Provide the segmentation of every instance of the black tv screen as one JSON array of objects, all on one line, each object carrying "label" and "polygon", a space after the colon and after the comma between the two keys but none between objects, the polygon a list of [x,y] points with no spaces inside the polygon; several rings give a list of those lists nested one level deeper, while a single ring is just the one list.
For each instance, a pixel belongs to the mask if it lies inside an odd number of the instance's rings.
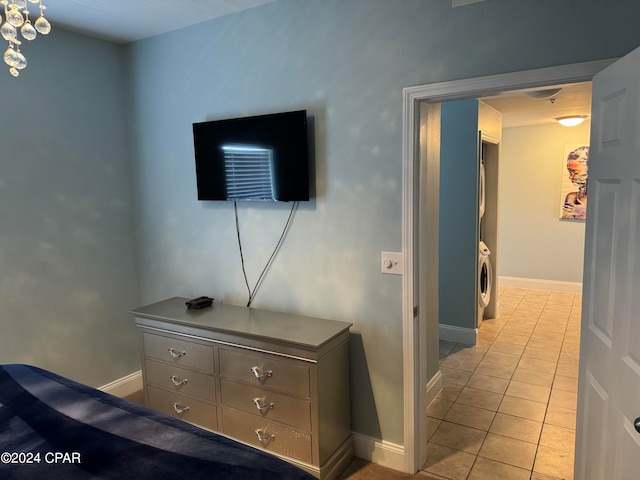
[{"label": "black tv screen", "polygon": [[193,123],[198,200],[305,201],[309,200],[309,160],[306,110],[295,111],[257,116]]}]

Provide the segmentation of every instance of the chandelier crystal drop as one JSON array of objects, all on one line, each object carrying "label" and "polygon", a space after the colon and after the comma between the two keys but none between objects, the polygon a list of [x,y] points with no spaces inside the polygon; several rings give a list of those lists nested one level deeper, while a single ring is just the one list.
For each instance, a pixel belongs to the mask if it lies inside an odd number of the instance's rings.
[{"label": "chandelier crystal drop", "polygon": [[24,22],[24,17],[20,11],[14,3],[10,7],[6,15],[6,19],[9,23],[15,27],[21,27]]},{"label": "chandelier crystal drop", "polygon": [[6,64],[10,66],[10,67],[14,67],[17,65],[18,61],[17,53],[12,44],[10,44],[8,48],[5,52],[3,57]]},{"label": "chandelier crystal drop", "polygon": [[37,35],[37,31],[33,26],[27,17],[27,20],[22,26],[20,30],[22,35],[25,39],[30,41],[35,39]]},{"label": "chandelier crystal drop", "polygon": [[15,40],[17,37],[17,31],[15,27],[8,22],[6,22],[0,27],[0,31],[4,39],[10,42]]},{"label": "chandelier crystal drop", "polygon": [[[4,61],[9,67],[10,74],[15,77],[19,76],[19,71],[27,67],[27,60],[20,50],[21,42],[18,37],[18,30],[23,39],[31,41],[36,38],[38,33],[45,35],[51,31],[51,25],[44,15],[45,6],[40,0],[8,0],[0,0],[0,5],[4,5],[4,17],[0,11],[0,33],[9,45],[3,56]],[[37,4],[40,15],[32,25],[31,21],[29,17],[28,3]]]}]

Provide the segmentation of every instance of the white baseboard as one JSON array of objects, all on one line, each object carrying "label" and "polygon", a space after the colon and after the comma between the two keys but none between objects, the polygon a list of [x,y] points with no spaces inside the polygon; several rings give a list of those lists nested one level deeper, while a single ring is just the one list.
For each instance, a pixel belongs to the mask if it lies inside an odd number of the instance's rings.
[{"label": "white baseboard", "polygon": [[439,325],[439,339],[452,342],[461,343],[467,345],[476,345],[477,341],[477,329],[473,329],[440,324]]},{"label": "white baseboard", "polygon": [[100,390],[121,398],[132,394],[142,389],[143,388],[142,377],[142,371],[138,371],[98,388]]},{"label": "white baseboard", "polygon": [[533,279],[516,277],[500,276],[498,280],[500,287],[509,287],[533,289],[547,290],[571,293],[582,293],[582,282],[572,282],[552,280],[537,279]]},{"label": "white baseboard", "polygon": [[428,405],[434,400],[443,387],[443,377],[442,373],[439,369],[428,382],[427,385],[427,396],[426,400]]},{"label": "white baseboard", "polygon": [[405,451],[403,446],[357,433],[352,432],[354,451],[355,456],[380,465],[389,468],[400,471],[404,471],[405,465]]}]

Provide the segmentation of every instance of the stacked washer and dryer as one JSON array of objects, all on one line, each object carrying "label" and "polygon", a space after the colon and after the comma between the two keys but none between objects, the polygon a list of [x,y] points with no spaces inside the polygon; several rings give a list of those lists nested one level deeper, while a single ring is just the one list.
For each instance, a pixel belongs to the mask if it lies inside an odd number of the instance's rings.
[{"label": "stacked washer and dryer", "polygon": [[491,252],[483,240],[483,219],[485,212],[486,198],[485,200],[486,180],[486,173],[483,159],[480,159],[479,206],[480,237],[479,246],[478,281],[478,315],[477,326],[479,327],[482,322],[484,317],[485,309],[489,304],[491,299],[493,274],[490,259]]}]

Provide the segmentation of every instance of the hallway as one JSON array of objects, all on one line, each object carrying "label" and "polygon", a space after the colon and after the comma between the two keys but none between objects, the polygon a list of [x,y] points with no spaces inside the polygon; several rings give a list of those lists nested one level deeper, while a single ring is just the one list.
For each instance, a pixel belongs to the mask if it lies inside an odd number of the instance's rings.
[{"label": "hallway", "polygon": [[428,446],[425,470],[434,477],[450,480],[540,480],[573,479],[581,298],[579,294],[506,287],[499,290],[499,318],[484,321],[479,330],[478,344],[472,347],[440,341],[440,359],[444,388],[428,408]]}]

